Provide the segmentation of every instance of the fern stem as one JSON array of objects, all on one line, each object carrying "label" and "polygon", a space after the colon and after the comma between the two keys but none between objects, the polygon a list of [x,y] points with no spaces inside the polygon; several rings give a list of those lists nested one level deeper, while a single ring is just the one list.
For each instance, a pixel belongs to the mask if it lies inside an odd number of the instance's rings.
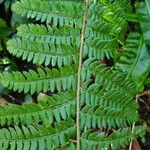
[{"label": "fern stem", "polygon": [[[135,129],[135,123],[134,121],[132,125],[132,129],[131,133],[133,134]],[[133,145],[132,138],[129,146],[129,150],[132,150],[132,143]],[[138,102],[138,97],[136,95],[136,102]]]},{"label": "fern stem", "polygon": [[76,122],[77,128],[77,150],[80,150],[80,92],[81,88],[80,90],[81,86],[81,76],[82,62],[82,58],[84,45],[85,35],[86,24],[88,9],[89,1],[91,0],[85,0],[85,9],[83,17],[82,27],[80,41],[79,57],[79,62],[78,73],[77,88],[77,97],[76,95],[77,101],[77,112],[76,116],[77,116]]},{"label": "fern stem", "polygon": [[[132,129],[131,134],[135,133],[134,132],[135,126],[135,121],[132,125]],[[133,143],[132,138],[129,146],[129,150],[132,150],[132,145]]]}]

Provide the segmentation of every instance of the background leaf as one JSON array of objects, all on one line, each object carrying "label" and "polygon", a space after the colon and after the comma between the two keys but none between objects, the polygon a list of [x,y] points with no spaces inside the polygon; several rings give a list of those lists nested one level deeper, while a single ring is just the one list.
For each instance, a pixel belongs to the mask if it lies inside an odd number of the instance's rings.
[{"label": "background leaf", "polygon": [[139,17],[139,22],[141,26],[143,37],[145,42],[150,45],[150,27],[149,29],[150,23],[150,1],[145,0],[145,2],[136,3],[136,12],[138,19]]},{"label": "background leaf", "polygon": [[[143,83],[146,79],[150,71],[150,27],[149,28],[150,22],[150,14],[149,10],[150,6],[150,2],[146,1],[144,2],[140,2],[136,3],[136,14],[130,15],[129,16],[129,20],[132,21],[138,20],[138,24],[140,28],[138,28],[138,33],[130,33],[125,45],[123,54],[120,58],[120,59],[116,64],[115,66],[124,72],[129,76],[127,77],[132,77],[132,78],[135,82],[138,88],[140,88],[145,83]],[[141,30],[141,34],[140,32]]]}]

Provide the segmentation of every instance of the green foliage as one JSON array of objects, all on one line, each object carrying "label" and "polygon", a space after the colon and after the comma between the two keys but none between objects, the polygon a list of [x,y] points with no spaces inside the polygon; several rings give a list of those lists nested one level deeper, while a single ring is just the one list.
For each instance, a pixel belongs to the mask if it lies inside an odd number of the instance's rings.
[{"label": "green foliage", "polygon": [[[150,47],[150,30],[149,26],[150,20],[150,16],[149,9],[150,5],[148,1],[147,0],[144,2],[136,3],[136,14],[134,15],[130,15],[132,16],[131,18],[136,18],[136,21],[140,27],[138,28],[140,28],[137,32],[133,33],[130,33],[130,34],[127,39],[126,44],[124,48],[124,52],[120,59],[116,64],[116,68],[119,69],[120,69],[124,72],[136,82],[137,86],[138,87],[143,86],[143,83],[148,75],[150,71]],[[131,21],[135,21],[132,19],[131,19]],[[138,31],[141,30],[141,32]]]},{"label": "green foliage", "polygon": [[43,0],[45,1],[37,0],[26,0],[19,2],[19,1],[14,4],[12,8],[15,12],[22,16],[26,16],[25,17],[34,19],[39,20],[42,22],[46,22],[48,25],[53,19],[54,26],[57,26],[58,22],[60,26],[72,24],[75,22],[78,24],[79,22],[81,27],[83,9],[83,5],[81,2],[83,1],[78,2],[68,1],[62,2],[64,1],[58,1],[54,2],[53,0],[51,1]]},{"label": "green foliage", "polygon": [[144,40],[144,42],[145,42],[150,45],[150,36],[149,38],[150,32],[149,28],[150,18],[150,2],[147,1],[149,0],[145,0],[145,2],[140,3],[136,3],[136,14],[138,19],[141,26],[143,36]]},{"label": "green foliage", "polygon": [[77,62],[77,54],[75,50],[77,49],[77,45],[74,45],[70,46],[66,44],[57,44],[57,46],[56,47],[54,43],[47,42],[49,43],[40,43],[39,41],[35,42],[26,40],[16,39],[8,42],[8,44],[9,52],[17,57],[22,57],[23,60],[27,59],[27,61],[33,61],[33,63],[41,65],[43,62],[47,67],[51,62],[52,66],[56,66],[57,64],[60,68],[63,65],[68,65],[72,63],[73,61]]},{"label": "green foliage", "polygon": [[81,138],[81,145],[83,150],[85,149],[89,150],[94,149],[94,150],[99,149],[109,149],[111,144],[111,149],[114,150],[119,150],[122,146],[123,145],[128,145],[131,141],[131,139],[134,140],[140,135],[142,137],[144,135],[145,129],[143,126],[139,126],[134,129],[134,133],[133,134],[130,128],[124,128],[120,130],[116,131],[115,131],[112,133],[107,137],[106,138],[104,132],[101,133],[97,132],[91,132],[89,131],[84,133]]},{"label": "green foliage", "polygon": [[56,28],[58,27],[53,27],[49,25],[46,26],[37,24],[27,24],[29,25],[24,24],[17,28],[18,32],[17,34],[18,36],[32,41],[36,41],[40,42],[49,43],[51,39],[51,41],[55,41],[62,44],[69,44],[69,46],[73,45],[76,42],[77,45],[79,45],[80,41],[79,35],[80,37],[80,32],[79,28],[74,28],[69,25],[64,27]]},{"label": "green foliage", "polygon": [[13,127],[15,128],[10,127],[7,129],[1,129],[0,132],[0,148],[5,150],[9,148],[12,149],[32,149],[36,150],[38,148],[41,150],[49,149],[51,150],[53,148],[57,148],[60,146],[64,146],[68,140],[68,139],[73,137],[75,134],[76,130],[74,125],[74,121],[70,119],[66,120],[68,121],[64,121],[60,123],[59,124],[55,123],[54,127],[47,126],[39,126],[41,125],[35,126],[29,125],[28,127],[22,126],[21,128],[17,126]]},{"label": "green foliage", "polygon": [[94,61],[89,59],[90,60],[85,61],[85,63],[83,65],[82,75],[83,81],[85,80],[89,80],[93,75],[95,78],[95,84],[102,85],[103,87],[104,88],[108,90],[106,91],[113,90],[123,92],[126,94],[128,91],[128,95],[131,95],[132,98],[137,92],[137,90],[134,84],[131,79],[128,78],[124,75],[126,74],[120,73],[120,72],[113,69],[107,68],[103,66],[105,65],[101,65],[98,61]]},{"label": "green foliage", "polygon": [[[86,106],[82,108],[81,115],[81,122],[82,126],[86,126],[89,128],[99,128],[103,127],[106,128],[110,128],[118,126],[118,127],[122,127],[128,124],[131,124],[139,120],[139,118],[137,110],[138,109],[138,105],[135,100],[133,100],[134,97],[137,91],[135,86],[130,79],[127,78],[122,74],[117,71],[110,69],[106,68],[103,64],[102,66],[98,61],[88,60],[83,65],[82,76],[85,81],[83,84],[81,91],[81,105]],[[95,80],[93,82],[92,78],[93,74],[95,76]]]},{"label": "green foliage", "polygon": [[[31,28],[30,29],[24,28],[25,29],[19,28],[19,35],[24,36],[30,31],[27,36],[31,36],[28,39],[32,40],[38,34],[39,34],[37,39],[42,36],[45,40],[48,39],[56,44],[62,44],[64,40],[71,41],[73,36],[78,40],[73,43],[78,43],[77,45],[80,45],[79,38],[80,40],[80,32],[75,32],[80,30],[82,26],[82,18],[84,3],[81,1],[74,2],[70,1],[56,1],[55,3],[52,1],[46,1],[36,0],[36,2],[32,0],[25,0],[23,1],[15,3],[12,8],[17,14],[24,16],[28,18],[34,18],[37,20],[41,20],[41,22],[44,22],[53,24],[54,32],[55,32],[57,25],[61,26],[60,27],[58,36],[52,33],[53,38],[49,39],[48,37],[45,37],[45,30],[41,33],[43,26],[37,26],[39,32],[33,35],[33,30],[31,25],[27,25]],[[122,35],[126,30],[127,23],[125,19],[125,13],[122,9],[120,5],[126,2],[118,2],[112,5],[112,4],[101,2],[102,3],[97,2],[93,2],[89,7],[87,26],[86,30],[85,41],[84,56],[88,55],[90,57],[94,57],[102,60],[105,56],[109,58],[117,53],[113,50],[118,45],[117,38],[122,39]],[[68,26],[69,25],[71,29],[75,24],[76,28],[70,33],[77,33],[77,38],[76,34],[70,35],[70,34],[64,37],[64,32]],[[78,51],[78,46],[77,46],[75,51]],[[63,36],[59,36],[61,35],[62,30],[63,32]],[[70,43],[66,43],[70,47]],[[9,45],[9,49],[11,49],[11,45]],[[100,19],[95,19],[98,17]],[[59,42],[54,42],[58,40]],[[40,40],[41,42],[44,40]]]},{"label": "green foliage", "polygon": [[139,118],[138,114],[135,110],[125,109],[124,110],[117,108],[119,109],[110,108],[112,107],[106,107],[108,106],[103,107],[100,105],[87,105],[82,109],[81,118],[81,122],[82,126],[85,125],[89,128],[97,128],[95,127],[101,128],[103,126],[105,128],[110,128],[118,126],[118,127],[122,127],[128,124],[130,124],[139,120]]},{"label": "green foliage", "polygon": [[4,49],[4,46],[3,46],[6,42],[8,40],[8,36],[12,34],[13,32],[13,30],[7,26],[6,22],[4,22],[6,21],[1,18],[0,19],[0,34],[1,32],[0,37],[0,51]]},{"label": "green foliage", "polygon": [[137,85],[137,87],[141,87],[140,86],[143,82],[147,76],[150,70],[150,59],[149,46],[144,43],[142,35],[141,35],[138,33],[131,33],[128,38],[126,42],[126,47],[125,45],[124,53],[120,58],[120,59],[117,64],[116,62],[116,67],[121,69],[124,72],[133,78]]},{"label": "green foliage", "polygon": [[[81,138],[81,149],[91,149],[96,150],[97,147],[105,149],[118,149],[128,144],[137,138],[145,134],[145,127],[136,125],[134,130],[130,130],[133,123],[139,123],[140,117],[138,114],[138,104],[135,99],[138,90],[132,79],[127,74],[129,67],[124,66],[127,68],[125,74],[118,69],[110,68],[104,65],[106,59],[115,60],[118,56],[119,45],[124,43],[125,35],[127,27],[126,13],[130,12],[130,3],[126,0],[117,0],[113,2],[110,0],[93,0],[86,2],[79,0],[71,1],[73,0],[22,0],[15,2],[11,9],[18,15],[32,20],[36,20],[36,23],[24,24],[17,28],[18,32],[14,38],[8,41],[7,47],[9,52],[13,55],[26,61],[35,64],[35,69],[27,71],[15,71],[0,74],[0,81],[4,87],[19,93],[39,94],[41,91],[51,96],[44,96],[42,100],[38,100],[37,104],[33,103],[29,104],[24,104],[20,106],[15,104],[10,104],[0,107],[0,125],[4,127],[0,132],[0,143],[1,149],[23,149],[27,150],[46,149],[76,149],[75,141],[77,140],[76,133],[76,126],[80,126]],[[79,114],[80,124],[75,125],[76,115],[76,108],[79,102],[80,108]],[[139,59],[140,53],[143,57],[143,51],[140,46],[139,51],[134,53]],[[133,48],[132,44],[130,48],[134,51],[138,45],[139,39],[137,39]],[[136,58],[134,57],[130,64],[131,55],[126,62],[132,66]],[[77,90],[77,80],[80,84],[80,88]],[[79,89],[80,98],[78,102],[78,94],[76,94]],[[111,135],[105,135],[109,129]],[[80,57],[82,58],[83,64],[80,64]],[[78,77],[79,70],[82,65],[81,72]],[[79,51],[83,49],[82,56]],[[128,56],[126,50],[123,54]],[[120,60],[125,56],[121,55]],[[6,129],[5,126],[12,126]],[[103,132],[95,131],[97,129]],[[81,74],[81,82],[79,77]]]},{"label": "green foliage", "polygon": [[56,90],[58,91],[65,90],[73,88],[74,90],[76,87],[76,68],[73,64],[73,66],[67,66],[59,69],[53,68],[54,69],[45,68],[45,70],[38,68],[37,72],[33,71],[34,70],[29,70],[29,72],[24,71],[23,73],[19,72],[3,73],[0,74],[0,78],[1,82],[4,87],[9,87],[7,88],[12,89],[15,91],[27,93],[29,92],[33,95],[36,91],[38,93],[42,91],[45,92],[49,91],[53,92]]},{"label": "green foliage", "polygon": [[0,113],[1,111],[0,120],[1,126],[7,125],[8,126],[13,124],[16,125],[20,125],[18,124],[25,125],[35,124],[38,125],[41,121],[43,125],[44,124],[52,124],[54,121],[55,119],[58,123],[62,119],[66,120],[69,117],[74,117],[75,115],[76,109],[75,93],[72,91],[67,91],[57,94],[52,95],[54,96],[45,96],[41,99],[40,97],[38,104],[30,103],[32,104],[25,104],[21,106],[13,104],[3,105],[5,106],[0,107]]},{"label": "green foliage", "polygon": [[0,17],[0,29],[1,35],[0,33],[0,38],[5,38],[14,32],[13,31],[11,28],[7,27],[6,22],[2,19]]}]

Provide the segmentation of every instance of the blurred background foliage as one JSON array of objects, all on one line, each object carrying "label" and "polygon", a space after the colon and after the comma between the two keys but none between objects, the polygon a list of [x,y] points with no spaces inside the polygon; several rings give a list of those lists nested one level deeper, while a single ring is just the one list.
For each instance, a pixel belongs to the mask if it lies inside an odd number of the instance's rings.
[{"label": "blurred background foliage", "polygon": [[[16,29],[19,25],[27,22],[27,19],[19,16],[11,11],[11,8],[12,4],[17,0],[0,0],[0,72],[2,72],[7,71],[7,72],[19,70],[24,70],[24,68],[28,68],[26,64],[26,62],[23,62],[9,54],[7,51],[7,47],[6,44],[9,39],[14,36],[14,34],[16,31]],[[1,86],[3,85],[0,85],[0,93],[1,99],[2,101],[4,97],[6,101],[14,103],[18,103],[18,104],[31,102],[33,98],[29,94],[25,95],[20,94],[12,92]],[[1,101],[0,103],[1,105]]]}]

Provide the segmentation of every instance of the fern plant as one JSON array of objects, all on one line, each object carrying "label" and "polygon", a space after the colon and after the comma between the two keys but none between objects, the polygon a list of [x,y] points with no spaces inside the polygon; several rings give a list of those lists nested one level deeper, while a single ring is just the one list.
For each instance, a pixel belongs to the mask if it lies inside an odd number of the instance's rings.
[{"label": "fern plant", "polygon": [[[21,25],[18,29],[17,35],[11,40],[8,41],[8,51],[14,56],[35,64],[36,68],[32,70],[20,72],[0,73],[0,81],[4,87],[14,91],[33,94],[43,92],[47,94],[43,99],[39,99],[37,103],[23,105],[19,106],[14,104],[10,104],[0,107],[0,124],[2,128],[0,131],[0,149],[22,149],[26,150],[33,149],[33,150],[40,149],[79,149],[118,149],[127,145],[138,137],[142,137],[145,133],[145,127],[138,125],[132,131],[132,123],[141,121],[138,112],[138,104],[134,98],[139,91],[131,78],[124,73],[113,68],[107,67],[104,63],[104,58],[117,60],[118,52],[117,50],[122,43],[123,45],[127,26],[126,13],[130,11],[130,3],[126,0],[118,0],[114,1],[108,0],[88,0],[84,1],[80,0],[56,0],[23,0],[15,2],[11,9],[19,15],[36,21],[33,23]],[[11,126],[7,129],[4,127]],[[108,130],[111,132],[107,135]]]}]

